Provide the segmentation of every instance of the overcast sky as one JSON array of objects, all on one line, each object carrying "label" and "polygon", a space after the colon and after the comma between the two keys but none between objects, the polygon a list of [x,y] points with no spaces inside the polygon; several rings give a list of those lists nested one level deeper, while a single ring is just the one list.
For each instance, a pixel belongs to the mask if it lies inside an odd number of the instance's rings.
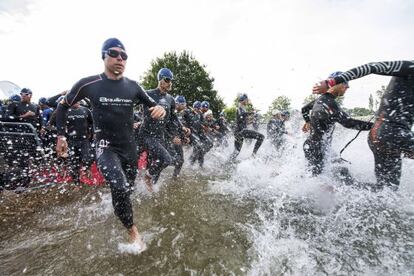
[{"label": "overcast sky", "polygon": [[[41,96],[49,96],[69,88],[80,78],[103,72],[103,63],[100,57],[100,48],[105,38],[118,37],[124,44],[129,55],[125,76],[138,80],[149,67],[151,61],[169,51],[189,50],[199,62],[205,65],[211,76],[215,78],[214,87],[229,105],[238,93],[248,93],[254,105],[265,111],[275,97],[285,95],[292,99],[293,108],[300,108],[304,98],[311,93],[311,86],[334,70],[344,71],[366,62],[414,58],[414,0],[279,0],[210,0],[206,1],[188,0],[127,1],[85,0],[56,1],[52,0],[0,0],[0,50],[1,54],[0,80],[8,80],[32,89],[36,99]],[[368,106],[368,95],[389,82],[389,77],[370,76],[352,82],[344,103],[346,107]]]}]

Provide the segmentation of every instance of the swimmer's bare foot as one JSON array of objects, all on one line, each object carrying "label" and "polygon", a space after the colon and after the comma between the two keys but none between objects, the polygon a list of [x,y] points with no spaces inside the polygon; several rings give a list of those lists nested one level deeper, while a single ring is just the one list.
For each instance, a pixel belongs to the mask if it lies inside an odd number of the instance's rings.
[{"label": "swimmer's bare foot", "polygon": [[150,175],[146,174],[145,173],[144,180],[144,181],[148,191],[151,193],[153,192],[152,177]]},{"label": "swimmer's bare foot", "polygon": [[134,224],[132,227],[128,229],[129,238],[129,242],[133,244],[134,243],[135,243],[139,246],[141,251],[145,250],[146,249],[146,245],[138,231],[137,227]]}]

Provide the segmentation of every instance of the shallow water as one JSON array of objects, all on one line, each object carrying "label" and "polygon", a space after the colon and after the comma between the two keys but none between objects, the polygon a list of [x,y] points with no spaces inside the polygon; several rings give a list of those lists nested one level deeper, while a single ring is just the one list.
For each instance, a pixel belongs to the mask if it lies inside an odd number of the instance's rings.
[{"label": "shallow water", "polygon": [[[204,170],[185,164],[182,177],[177,180],[170,180],[171,170],[167,168],[153,196],[147,193],[141,181],[137,181],[137,191],[133,194],[135,219],[149,249],[138,255],[124,254],[117,247],[126,241],[125,231],[113,214],[109,191],[105,188],[58,194],[60,199],[66,196],[68,200],[47,203],[34,212],[18,213],[2,217],[0,249],[0,270],[2,275],[214,275],[414,275],[414,161],[405,159],[401,187],[396,193],[387,189],[377,193],[342,185],[330,172],[330,163],[323,175],[313,179],[305,172],[306,166],[302,150],[304,135],[288,136],[285,152],[275,153],[266,141],[255,158],[250,157],[253,144],[245,144],[236,165],[229,165],[226,161],[233,147],[216,150],[208,154]],[[348,167],[360,182],[374,182],[373,159],[367,145],[365,133],[346,149],[343,157],[352,162]],[[338,128],[332,148],[338,150],[357,133]],[[49,196],[45,201],[53,201],[55,197]]]}]

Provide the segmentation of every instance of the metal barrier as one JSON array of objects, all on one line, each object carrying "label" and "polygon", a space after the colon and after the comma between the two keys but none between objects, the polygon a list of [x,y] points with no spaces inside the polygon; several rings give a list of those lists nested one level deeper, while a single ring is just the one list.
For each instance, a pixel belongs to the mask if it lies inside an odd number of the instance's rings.
[{"label": "metal barrier", "polygon": [[30,182],[31,177],[30,175],[29,168],[41,163],[44,155],[44,151],[42,147],[42,143],[35,128],[31,124],[27,123],[4,122],[0,122],[0,189],[3,187],[12,189],[21,186],[27,186]]},{"label": "metal barrier", "polygon": [[27,123],[0,122],[0,156],[9,156],[13,158],[19,157],[23,154],[24,156],[31,157],[35,158],[43,155],[44,153],[42,146],[42,143],[39,137],[35,128],[31,124]]}]

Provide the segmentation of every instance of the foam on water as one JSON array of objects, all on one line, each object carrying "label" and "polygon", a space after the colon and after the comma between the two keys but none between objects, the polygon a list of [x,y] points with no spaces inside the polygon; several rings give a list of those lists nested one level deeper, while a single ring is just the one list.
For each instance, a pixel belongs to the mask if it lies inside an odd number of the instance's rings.
[{"label": "foam on water", "polygon": [[133,243],[119,243],[118,246],[118,251],[122,254],[128,254],[137,255],[141,253],[147,249],[146,245],[142,246],[139,243],[135,242]]},{"label": "foam on water", "polygon": [[[289,136],[286,147],[282,154],[275,153],[270,144],[265,142],[255,158],[249,158],[253,145],[244,145],[241,153],[230,177],[225,180],[210,180],[210,192],[231,195],[236,200],[242,202],[247,199],[257,202],[255,211],[260,219],[259,223],[245,226],[250,232],[250,238],[253,245],[250,251],[253,261],[248,273],[252,275],[271,275],[278,274],[299,275],[314,275],[361,274],[368,275],[389,274],[408,275],[414,272],[414,227],[413,208],[414,186],[412,181],[414,164],[413,160],[404,160],[401,187],[397,192],[386,189],[377,193],[344,185],[330,172],[335,165],[327,162],[325,172],[320,177],[312,177],[306,170],[306,163],[302,147],[305,135]],[[343,157],[352,163],[345,165],[359,182],[375,182],[373,155],[367,145],[365,132],[345,150]],[[337,126],[332,147],[338,152],[357,132]]]}]

